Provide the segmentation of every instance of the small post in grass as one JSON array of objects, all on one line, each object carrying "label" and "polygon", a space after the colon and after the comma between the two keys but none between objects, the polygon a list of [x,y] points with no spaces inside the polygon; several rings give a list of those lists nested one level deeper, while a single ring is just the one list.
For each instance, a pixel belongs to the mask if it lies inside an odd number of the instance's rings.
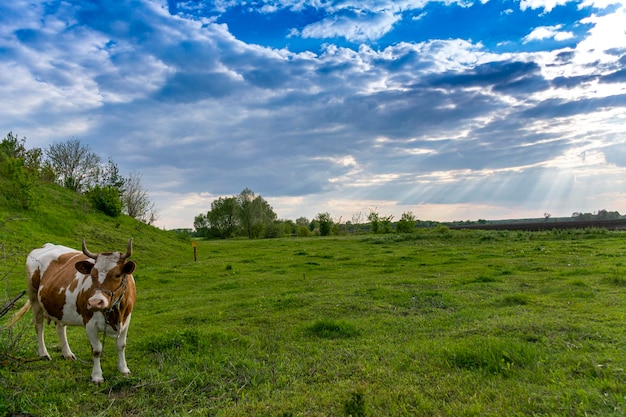
[{"label": "small post in grass", "polygon": [[196,241],[192,241],[192,244],[194,256],[194,262],[198,261],[197,260],[197,243]]}]

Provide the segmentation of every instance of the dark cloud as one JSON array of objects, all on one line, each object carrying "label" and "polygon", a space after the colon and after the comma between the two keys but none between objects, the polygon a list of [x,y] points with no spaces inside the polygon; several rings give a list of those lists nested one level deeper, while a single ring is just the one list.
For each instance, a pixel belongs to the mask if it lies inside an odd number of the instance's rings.
[{"label": "dark cloud", "polygon": [[606,97],[582,99],[574,101],[566,101],[562,99],[553,99],[542,101],[535,106],[522,112],[522,117],[547,119],[552,118],[561,118],[575,116],[581,114],[586,114],[611,108],[626,107],[626,94],[622,94]]},{"label": "dark cloud", "polygon": [[558,88],[569,88],[567,89],[575,88],[580,86],[597,80],[599,75],[581,75],[579,76],[571,76],[567,77],[563,76],[556,77],[550,81],[553,87]]},{"label": "dark cloud", "polygon": [[454,88],[485,87],[491,87],[498,91],[508,93],[521,92],[527,94],[544,90],[548,87],[548,83],[543,79],[539,65],[533,62],[510,61],[501,61],[497,62],[492,62],[480,65],[461,73],[457,72],[444,74],[433,77],[432,85]]},{"label": "dark cloud", "polygon": [[619,83],[626,82],[626,68],[619,70],[609,74],[600,77],[600,81],[602,82],[609,83]]},{"label": "dark cloud", "polygon": [[240,86],[240,82],[232,78],[229,74],[213,72],[204,72],[200,73],[176,73],[166,81],[166,83],[155,95],[155,99],[160,100],[184,103],[195,102],[207,99],[215,99],[224,97],[231,94]]},{"label": "dark cloud", "polygon": [[571,62],[575,55],[575,51],[572,50],[568,51],[559,52],[556,56],[555,64],[567,64]]}]

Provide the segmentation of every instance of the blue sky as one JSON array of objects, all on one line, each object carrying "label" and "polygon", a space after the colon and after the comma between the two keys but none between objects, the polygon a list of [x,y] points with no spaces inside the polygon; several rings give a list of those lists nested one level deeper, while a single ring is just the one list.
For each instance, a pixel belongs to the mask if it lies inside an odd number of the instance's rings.
[{"label": "blue sky", "polygon": [[194,217],[209,210],[214,198],[239,194],[246,186],[264,197],[282,219],[312,218],[325,211],[337,220],[350,221],[373,210],[385,216],[411,211],[418,219],[442,221],[562,216],[605,209],[626,214],[626,2],[605,0],[441,1],[416,0],[118,1],[13,1],[0,3],[0,135],[11,132],[27,139],[26,146],[47,148],[51,143],[78,139],[104,158],[115,161],[124,175],[138,172],[158,212],[157,227],[192,227]]}]

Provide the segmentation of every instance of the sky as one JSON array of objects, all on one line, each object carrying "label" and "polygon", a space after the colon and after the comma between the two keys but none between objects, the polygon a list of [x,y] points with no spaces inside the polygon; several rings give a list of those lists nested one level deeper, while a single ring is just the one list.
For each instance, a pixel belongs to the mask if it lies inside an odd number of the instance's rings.
[{"label": "sky", "polygon": [[13,0],[0,3],[0,138],[10,132],[26,141],[26,148],[47,148],[51,144],[77,139],[106,161],[111,158],[123,176],[138,175],[157,211],[156,226],[167,229],[192,227],[195,216],[208,213],[214,200],[249,189],[266,199],[280,219],[313,218],[323,212],[340,222],[364,220],[371,210],[398,220],[407,211],[419,219],[439,221],[555,217],[602,210],[626,212],[626,0],[440,0],[212,0],[175,0],[61,1]]}]

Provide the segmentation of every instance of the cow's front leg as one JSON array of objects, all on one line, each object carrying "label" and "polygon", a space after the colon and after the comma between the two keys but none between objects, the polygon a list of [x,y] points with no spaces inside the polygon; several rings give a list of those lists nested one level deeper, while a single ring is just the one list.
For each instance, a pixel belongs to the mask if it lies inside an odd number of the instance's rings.
[{"label": "cow's front leg", "polygon": [[127,365],[125,355],[126,340],[130,322],[130,314],[125,323],[121,329],[117,337],[116,342],[118,357],[117,365],[118,369],[122,374],[127,375],[131,373]]},{"label": "cow's front leg", "polygon": [[76,360],[76,357],[71,350],[67,339],[66,330],[66,326],[58,323],[56,325],[56,331],[58,335],[60,342],[62,350],[62,354],[64,358],[72,360]]},{"label": "cow's front leg", "polygon": [[96,384],[100,384],[104,382],[100,361],[102,352],[102,344],[99,339],[99,334],[97,324],[94,318],[87,323],[85,327],[87,336],[92,346],[93,366],[92,375],[91,373],[92,382]]}]

